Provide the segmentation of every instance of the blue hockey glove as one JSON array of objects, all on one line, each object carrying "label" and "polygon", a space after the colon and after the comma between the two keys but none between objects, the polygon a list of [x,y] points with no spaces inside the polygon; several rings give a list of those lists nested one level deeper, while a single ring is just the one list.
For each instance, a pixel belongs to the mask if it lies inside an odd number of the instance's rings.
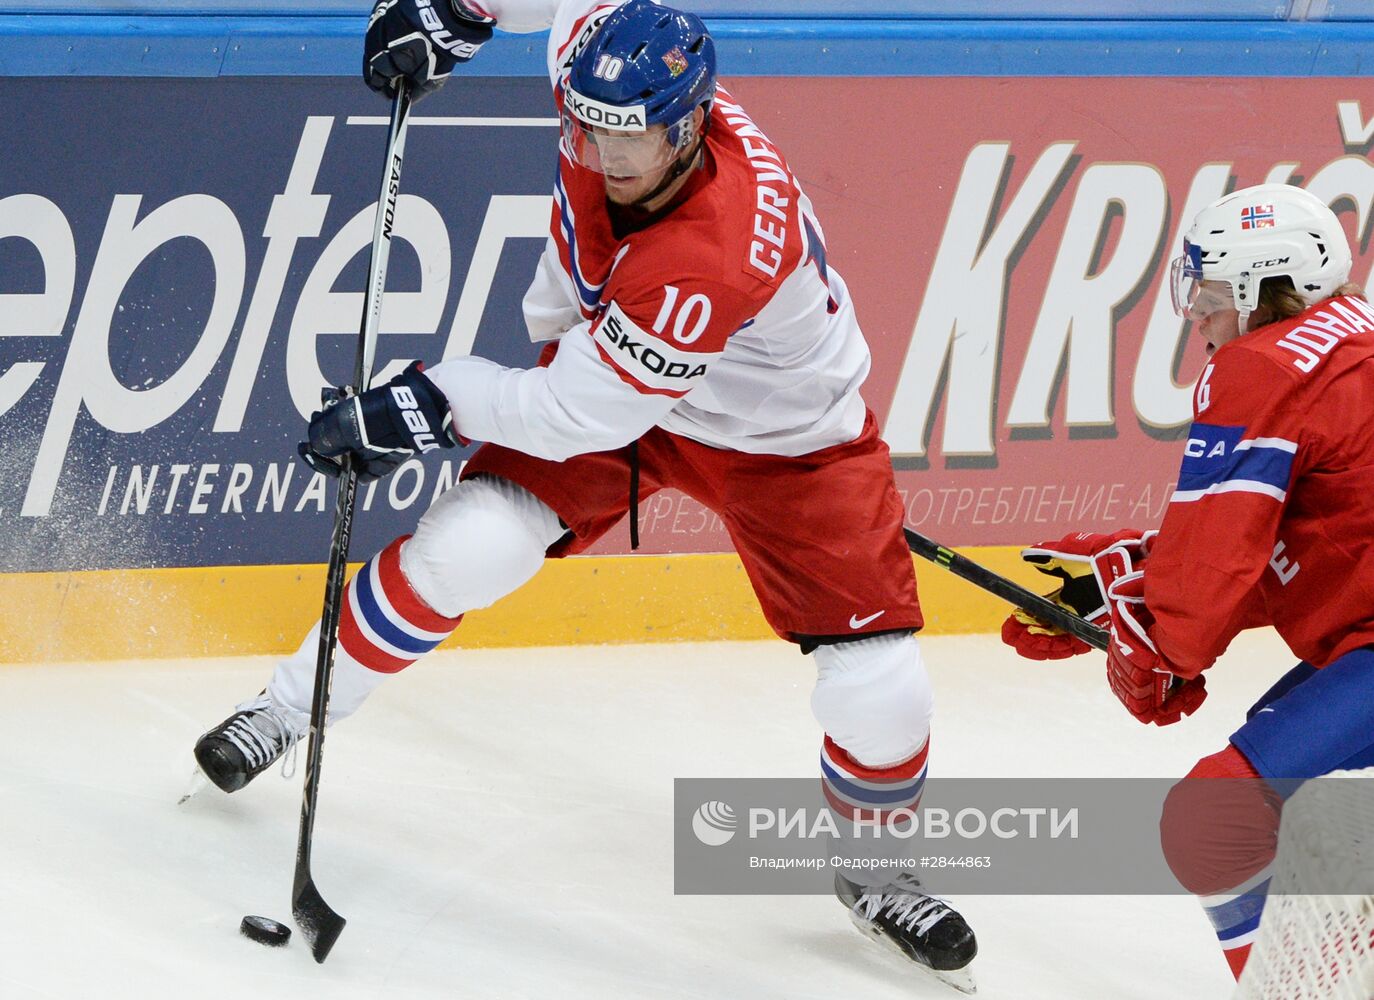
[{"label": "blue hockey glove", "polygon": [[457,64],[468,61],[492,35],[494,21],[469,8],[460,0],[376,0],[365,37],[363,75],[368,86],[378,92],[389,93],[394,89],[396,78],[409,80],[413,101],[441,87]]},{"label": "blue hockey glove", "polygon": [[445,396],[423,373],[423,366],[417,360],[391,381],[358,394],[349,394],[347,390],[326,389],[321,397],[325,407],[311,416],[308,432],[309,440],[298,445],[298,452],[310,467],[334,478],[342,474],[342,456],[351,455],[362,483],[385,477],[414,453],[452,447],[457,443],[451,432],[452,416]]}]

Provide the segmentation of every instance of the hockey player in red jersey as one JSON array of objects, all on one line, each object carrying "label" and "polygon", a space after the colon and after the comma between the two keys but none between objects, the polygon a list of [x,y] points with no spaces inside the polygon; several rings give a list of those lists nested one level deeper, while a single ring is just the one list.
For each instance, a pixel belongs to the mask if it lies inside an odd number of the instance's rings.
[{"label": "hockey player in red jersey", "polygon": [[[374,479],[416,452],[468,440],[485,442],[465,467],[460,483],[437,499],[410,536],[399,538],[368,562],[348,585],[342,615],[330,721],[354,712],[373,688],[446,638],[467,610],[488,606],[532,578],[545,559],[582,552],[656,490],[676,487],[720,514],[772,628],[814,658],[818,677],[811,705],[825,732],[819,760],[824,792],[833,809],[866,815],[917,805],[925,779],[932,694],[916,638],[922,619],[887,448],[859,392],[871,361],[843,280],[827,263],[821,226],[782,154],[716,79],[714,45],[699,18],[644,0],[379,0],[369,23],[364,72],[371,87],[385,92],[402,76],[421,97],[481,47],[495,25],[519,32],[551,27],[547,62],[562,128],[548,242],[523,305],[531,338],[557,343],[540,368],[514,370],[474,357],[449,358],[423,370],[416,363],[392,381],[315,413],[302,454],[315,468],[334,473],[345,454]],[[198,741],[195,757],[225,792],[244,786],[302,736],[311,698],[318,625],[259,695]],[[861,929],[955,981],[976,954],[975,938],[960,915],[905,874],[868,885],[837,878],[836,891]]]},{"label": "hockey player in red jersey", "polygon": [[[1158,534],[1074,535],[1026,550],[1026,557],[1064,581],[1060,600],[1111,629],[1107,677],[1118,698],[1139,721],[1167,726],[1196,711],[1206,696],[1205,673],[1242,629],[1271,624],[1302,660],[1260,699],[1223,750],[1202,760],[1169,794],[1160,826],[1165,854],[1182,884],[1200,896],[1238,978],[1259,923],[1275,847],[1281,796],[1268,783],[1311,778],[1333,770],[1374,766],[1374,418],[1374,311],[1359,287],[1347,283],[1353,259],[1340,221],[1320,199],[1292,185],[1262,185],[1226,196],[1199,214],[1173,267],[1174,304],[1205,339],[1209,360],[1195,385],[1194,413],[1176,489]],[[1051,658],[1087,650],[1079,641],[1015,614],[1004,625],[1004,638],[1028,657]],[[1198,780],[1217,777],[1253,779],[1223,784]]]}]

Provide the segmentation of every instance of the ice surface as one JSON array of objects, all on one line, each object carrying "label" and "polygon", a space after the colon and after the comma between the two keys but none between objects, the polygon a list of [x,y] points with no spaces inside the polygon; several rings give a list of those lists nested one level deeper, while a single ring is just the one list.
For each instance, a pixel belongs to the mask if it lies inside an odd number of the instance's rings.
[{"label": "ice surface", "polygon": [[[183,806],[194,738],[263,686],[272,663],[266,657],[178,662],[0,666],[0,1000],[102,997],[364,998],[814,998],[818,1000],[957,997],[858,934],[832,897],[675,897],[672,892],[671,782],[674,777],[815,777],[819,732],[809,713],[812,664],[781,641],[439,653],[384,685],[358,715],[329,731],[313,867],[322,894],[350,922],[327,963],[317,967],[299,935],[277,951],[251,943],[237,933],[245,912],[287,921],[301,783],[270,772],[233,797],[209,787]],[[1211,677],[1212,698],[1192,720],[1164,730],[1137,725],[1110,696],[1097,653],[1061,665],[1021,662],[994,637],[930,637],[922,640],[937,694],[931,761],[935,776],[1177,776],[1223,744],[1249,704],[1294,659],[1272,634],[1254,633],[1239,640]],[[1210,929],[1194,899],[1179,897],[965,897],[954,900],[979,935],[978,994],[983,1000],[1216,998],[1231,982]]]}]

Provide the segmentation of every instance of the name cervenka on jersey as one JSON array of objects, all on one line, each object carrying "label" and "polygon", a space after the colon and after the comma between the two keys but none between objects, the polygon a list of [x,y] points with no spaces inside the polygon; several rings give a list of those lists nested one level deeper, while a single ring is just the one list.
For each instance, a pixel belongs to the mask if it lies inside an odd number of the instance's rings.
[{"label": "name cervenka on jersey", "polygon": [[758,238],[751,243],[748,263],[769,278],[776,278],[783,262],[782,252],[787,236],[785,209],[790,205],[790,198],[769,185],[773,182],[791,185],[791,176],[785,171],[781,158],[765,135],[739,105],[735,104],[718,91],[716,102],[741,143],[746,156],[755,172],[756,188],[756,211],[753,221],[753,235]]}]

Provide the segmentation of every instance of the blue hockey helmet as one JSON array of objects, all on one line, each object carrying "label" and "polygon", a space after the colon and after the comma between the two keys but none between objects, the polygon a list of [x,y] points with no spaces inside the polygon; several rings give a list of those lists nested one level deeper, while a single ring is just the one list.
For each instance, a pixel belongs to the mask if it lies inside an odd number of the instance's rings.
[{"label": "blue hockey helmet", "polygon": [[[606,17],[595,34],[574,57],[564,92],[563,131],[574,160],[602,173],[648,174],[665,166],[691,146],[697,135],[694,113],[701,106],[708,117],[716,88],[715,46],[701,18],[646,0],[629,0]],[[659,139],[658,125],[665,127]]]}]

